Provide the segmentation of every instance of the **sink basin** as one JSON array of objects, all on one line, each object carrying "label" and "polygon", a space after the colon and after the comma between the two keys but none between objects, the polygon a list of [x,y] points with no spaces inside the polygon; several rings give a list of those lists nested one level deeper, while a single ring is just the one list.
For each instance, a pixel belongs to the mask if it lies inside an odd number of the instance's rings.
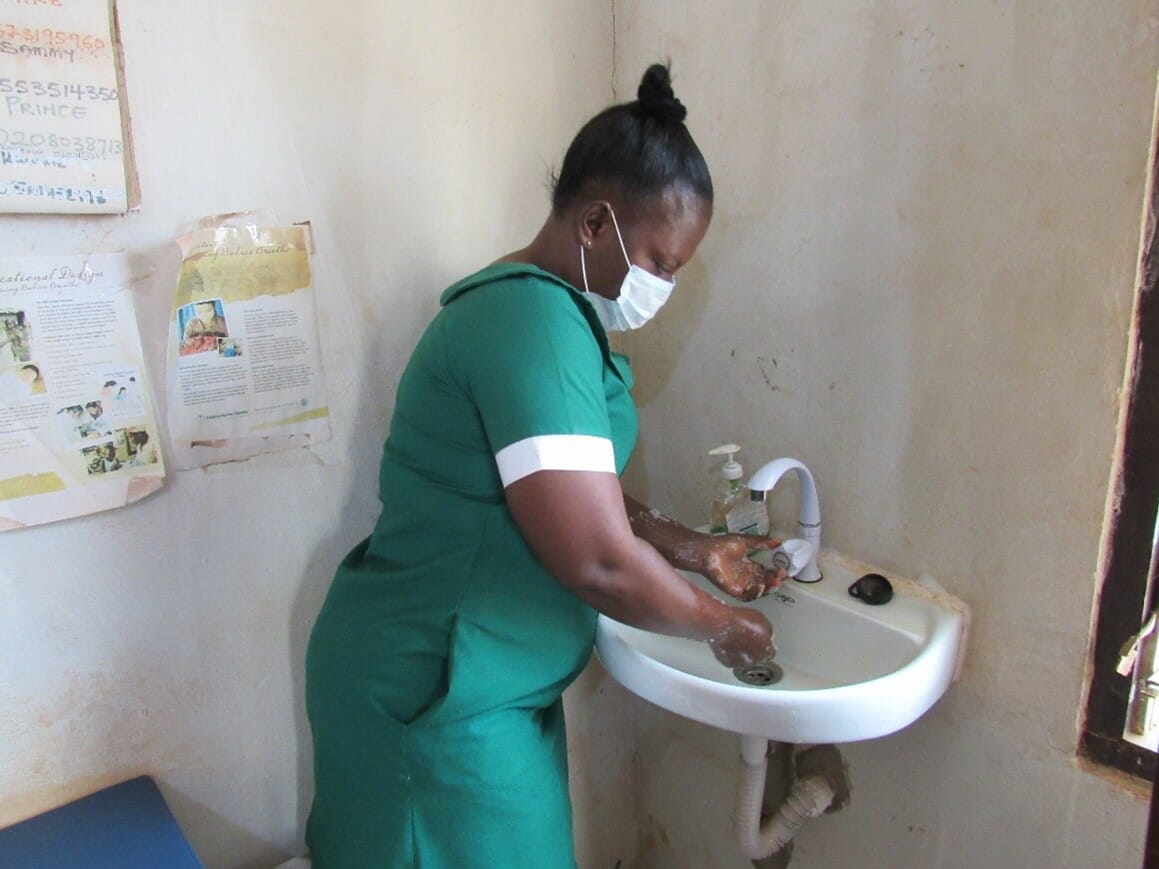
[{"label": "sink basin", "polygon": [[[694,720],[744,735],[799,744],[849,742],[881,737],[909,725],[933,706],[955,678],[969,609],[944,591],[893,578],[894,595],[888,603],[872,607],[847,593],[850,585],[873,569],[848,562],[831,553],[821,553],[822,581],[806,584],[790,580],[766,597],[745,605],[760,609],[773,624],[777,651],[772,685],[748,685],[716,660],[704,643],[643,631],[601,615],[597,622],[596,651],[607,672],[627,689],[662,708]],[[737,604],[697,574],[683,574],[691,582],[731,604]]]}]

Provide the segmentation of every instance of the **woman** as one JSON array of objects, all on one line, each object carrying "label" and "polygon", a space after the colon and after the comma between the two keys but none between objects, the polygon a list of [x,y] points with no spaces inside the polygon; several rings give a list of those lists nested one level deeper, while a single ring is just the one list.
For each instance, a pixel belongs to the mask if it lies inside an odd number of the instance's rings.
[{"label": "woman", "polygon": [[[193,303],[194,316],[186,322],[179,348],[179,355],[188,355],[218,349],[218,339],[228,337],[228,328],[224,317],[218,313],[218,302],[214,300],[204,300]],[[193,272],[194,276],[200,281],[199,273]]]},{"label": "woman", "polygon": [[128,465],[132,467],[143,467],[157,462],[156,446],[149,443],[150,439],[149,433],[145,430],[129,431],[127,437],[132,453]]},{"label": "woman", "polygon": [[747,600],[762,594],[782,579],[745,558],[747,551],[777,545],[773,539],[699,535],[625,497],[618,481],[637,437],[627,360],[609,350],[606,330],[641,326],[667,298],[673,276],[692,255],[706,232],[712,211],[712,182],[662,65],[646,72],[636,102],[611,107],[587,123],[569,148],[555,186],[551,214],[532,243],[449,288],[401,379],[379,477],[383,511],[373,534],[344,559],[313,631],[307,654],[307,704],[314,740],[316,794],[306,835],[317,869],[380,867],[573,867],[561,694],[590,658],[597,611],[646,629],[706,641],[724,666],[736,666],[771,655],[771,626],[756,611],[726,605],[683,581],[672,566],[702,572],[725,590]]}]

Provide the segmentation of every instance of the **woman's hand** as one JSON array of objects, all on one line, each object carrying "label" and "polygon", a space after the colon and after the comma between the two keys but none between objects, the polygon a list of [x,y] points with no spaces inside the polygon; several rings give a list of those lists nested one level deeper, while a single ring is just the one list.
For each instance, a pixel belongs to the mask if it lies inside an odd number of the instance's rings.
[{"label": "woman's hand", "polygon": [[525,540],[549,572],[582,601],[617,620],[643,629],[707,642],[720,663],[733,668],[767,659],[773,654],[772,629],[767,619],[755,610],[729,605],[681,577],[658,549],[632,532],[637,525],[623,507],[628,503],[640,526],[659,532],[654,537],[671,542],[673,555],[683,569],[704,571],[706,557],[717,572],[754,597],[781,581],[778,574],[744,558],[748,551],[779,546],[773,538],[726,535],[718,538],[700,534],[626,499],[614,474],[576,471],[539,471],[510,484],[505,491],[508,507]]},{"label": "woman's hand", "polygon": [[782,568],[768,567],[746,557],[750,552],[774,549],[781,545],[780,539],[755,535],[726,534],[706,537],[699,542],[700,551],[698,572],[727,594],[744,601],[751,601],[763,595],[780,585],[786,577],[786,571]]},{"label": "woman's hand", "polygon": [[727,667],[734,668],[745,666],[772,658],[775,653],[772,628],[766,617],[756,610],[742,607],[731,607],[732,618],[729,623],[719,635],[707,641],[709,647],[720,663]]},{"label": "woman's hand", "polygon": [[724,534],[714,536],[695,531],[625,495],[624,501],[633,532],[653,546],[676,568],[701,574],[727,594],[745,601],[756,599],[782,583],[786,575],[784,570],[765,566],[746,558],[749,552],[774,549],[782,544],[779,539],[757,535]]},{"label": "woman's hand", "polygon": [[[593,608],[621,622],[650,631],[711,643],[720,661],[737,665],[766,657],[771,650],[771,628],[761,614],[733,607],[683,578],[659,550],[634,533],[618,478],[613,473],[545,470],[524,477],[505,488],[508,508],[526,542],[546,569],[564,586]],[[698,544],[709,536],[694,532],[658,514],[640,508],[645,526],[661,528],[661,535],[688,554],[687,570],[700,568]]]}]

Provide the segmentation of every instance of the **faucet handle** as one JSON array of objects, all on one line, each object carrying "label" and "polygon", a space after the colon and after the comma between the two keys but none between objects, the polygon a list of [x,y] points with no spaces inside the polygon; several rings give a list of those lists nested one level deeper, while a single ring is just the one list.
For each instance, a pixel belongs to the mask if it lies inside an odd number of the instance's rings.
[{"label": "faucet handle", "polygon": [[784,540],[780,546],[772,550],[754,553],[751,558],[763,564],[779,569],[784,569],[790,577],[796,577],[813,559],[817,553],[817,547],[813,542],[799,538]]}]

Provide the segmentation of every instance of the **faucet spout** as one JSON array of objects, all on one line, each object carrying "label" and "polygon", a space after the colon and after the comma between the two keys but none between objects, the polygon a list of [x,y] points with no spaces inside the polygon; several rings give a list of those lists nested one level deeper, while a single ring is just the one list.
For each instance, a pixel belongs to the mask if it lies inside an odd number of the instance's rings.
[{"label": "faucet spout", "polygon": [[795,578],[804,582],[815,582],[822,578],[818,563],[821,533],[821,517],[817,492],[813,475],[806,466],[796,459],[784,457],[771,461],[755,472],[747,483],[747,487],[755,493],[766,493],[772,490],[783,476],[790,471],[795,471],[799,480],[800,496],[798,519],[798,535],[812,545],[813,550],[808,563]]}]

